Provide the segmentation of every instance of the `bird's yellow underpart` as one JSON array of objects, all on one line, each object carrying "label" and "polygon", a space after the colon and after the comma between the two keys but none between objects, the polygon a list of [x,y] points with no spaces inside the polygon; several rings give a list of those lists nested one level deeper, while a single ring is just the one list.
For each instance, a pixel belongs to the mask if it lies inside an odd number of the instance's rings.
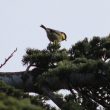
[{"label": "bird's yellow underpart", "polygon": [[66,39],[65,38],[65,36],[62,32],[61,36],[62,34],[62,40]]}]

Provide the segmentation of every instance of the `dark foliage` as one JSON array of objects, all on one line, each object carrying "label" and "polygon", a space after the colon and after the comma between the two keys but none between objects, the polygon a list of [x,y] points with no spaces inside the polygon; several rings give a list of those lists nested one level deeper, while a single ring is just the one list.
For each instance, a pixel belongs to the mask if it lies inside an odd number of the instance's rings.
[{"label": "dark foliage", "polygon": [[[94,110],[100,105],[101,105],[107,110],[109,110],[110,108],[110,64],[109,60],[110,56],[110,36],[108,36],[104,38],[97,37],[93,37],[89,42],[87,38],[83,40],[78,42],[74,45],[68,50],[64,49],[60,49],[59,50],[60,46],[51,44],[50,43],[47,49],[48,50],[44,50],[40,51],[41,50],[28,49],[26,53],[27,53],[23,58],[23,63],[31,65],[36,67],[32,70],[32,71],[36,70],[35,74],[37,74],[36,77],[37,75],[36,79],[34,76],[35,87],[40,90],[41,87],[45,87],[49,89],[49,91],[53,92],[57,91],[61,89],[65,89],[70,90],[71,94],[68,98],[66,98],[62,107],[65,110]],[[74,91],[76,91],[78,95],[76,95]],[[40,91],[42,94],[44,93]]]},{"label": "dark foliage", "polygon": [[[65,110],[96,110],[96,109],[100,104],[105,110],[110,110],[110,57],[110,36],[103,38],[97,36],[92,38],[89,42],[87,38],[83,39],[85,40],[80,41],[75,44],[68,50],[64,49],[60,49],[60,45],[58,44],[49,44],[47,48],[48,49],[43,50],[33,49],[28,49],[27,48],[26,53],[23,57],[22,61],[24,65],[27,65],[27,70],[26,68],[27,73],[22,77],[26,80],[24,81],[28,80],[28,73],[32,75],[35,92],[39,94],[38,97],[31,97],[23,92],[16,92],[18,91],[7,87],[9,89],[4,89],[1,85],[1,90],[5,92],[5,94],[11,96],[15,98],[19,98],[22,102],[26,97],[29,102],[25,102],[33,105],[37,105],[46,110],[55,110],[55,108],[50,108],[49,106],[45,106],[42,102],[44,100],[51,99],[60,109]],[[63,97],[55,92],[62,89],[65,89],[70,91],[71,94],[70,94],[65,97]]]}]

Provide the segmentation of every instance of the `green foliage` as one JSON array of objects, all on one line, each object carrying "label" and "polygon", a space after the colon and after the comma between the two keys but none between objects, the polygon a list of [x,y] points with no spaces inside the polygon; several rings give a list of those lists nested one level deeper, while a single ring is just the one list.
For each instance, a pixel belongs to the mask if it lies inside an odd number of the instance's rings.
[{"label": "green foliage", "polygon": [[85,57],[89,59],[95,59],[95,60],[103,58],[104,60],[108,60],[106,59],[110,58],[110,44],[109,46],[110,42],[110,36],[109,36],[105,38],[95,37],[93,37],[93,39],[89,41],[88,41],[86,37],[83,41],[81,41],[72,46],[72,48],[70,50],[71,58],[75,59],[73,58]]},{"label": "green foliage", "polygon": [[11,96],[15,97],[19,99],[20,98],[27,97],[27,94],[24,94],[24,92],[20,90],[16,89],[13,87],[8,85],[1,81],[0,82],[0,88],[1,92],[2,92],[10,96]]},{"label": "green foliage", "polygon": [[[95,37],[94,36],[92,40],[88,41],[86,37],[83,41],[79,41],[68,50],[63,49],[59,49],[60,45],[49,44],[47,48],[47,50],[41,50],[43,51],[32,49],[27,49],[26,54],[23,58],[23,63],[26,64],[36,67],[32,70],[34,74],[34,80],[35,86],[38,90],[42,86],[48,87],[51,91],[56,91],[62,89],[66,89],[70,90],[73,96],[74,96],[72,100],[70,100],[71,98],[69,97],[65,105],[63,105],[64,109],[73,109],[79,110],[81,106],[86,109],[90,109],[90,110],[94,109],[100,104],[104,106],[106,108],[110,108],[107,106],[103,104],[107,104],[109,103],[104,101],[106,100],[95,100],[99,97],[97,93],[101,94],[100,98],[103,96],[107,101],[108,96],[104,97],[104,95],[109,93],[109,89],[110,85],[109,86],[110,76],[110,71],[109,62],[105,62],[106,60],[110,58],[110,48],[109,44],[110,38],[109,36],[105,38]],[[78,98],[77,97],[72,90],[73,89],[75,90],[79,93]],[[107,89],[102,89],[100,92],[100,88],[105,88]],[[35,74],[38,74],[36,78],[35,79]],[[80,99],[81,100],[83,101],[81,103]],[[92,105],[92,107],[89,106]],[[79,97],[79,102],[78,100]]]},{"label": "green foliage", "polygon": [[[28,110],[56,110],[48,105],[45,105],[43,102],[44,99],[41,98],[43,97],[39,95],[35,96],[31,96],[27,93],[24,93],[23,91],[16,89],[15,88],[8,85],[1,81],[0,82],[0,91],[1,89],[0,94],[0,110],[25,110],[23,109]],[[2,107],[3,105],[3,109]]]},{"label": "green foliage", "polygon": [[[69,58],[67,56],[66,50],[63,49],[58,52],[56,51],[51,52],[51,50],[41,50],[43,51],[39,50],[32,49],[27,49],[26,54],[25,56],[24,54],[22,61],[24,65],[30,65],[34,67],[43,68],[44,69],[45,68],[49,68],[54,67],[54,63],[56,63],[64,59],[65,59]],[[50,44],[49,45],[50,47]]]},{"label": "green foliage", "polygon": [[44,110],[41,106],[37,106],[33,104],[31,104],[30,100],[26,98],[18,100],[19,99],[9,96],[5,95],[7,94],[1,93],[0,94],[0,109],[3,110]]},{"label": "green foliage", "polygon": [[71,94],[71,97],[67,97],[69,98],[65,97],[67,103],[64,105],[64,110],[84,110],[84,108],[80,105],[74,101],[74,98]]},{"label": "green foliage", "polygon": [[20,90],[15,89],[15,88],[10,86],[6,84],[1,81],[0,84],[0,91],[1,89],[0,98],[0,109],[3,110],[25,110],[23,109],[30,110],[45,110],[39,105],[36,106],[35,104],[32,104],[28,94],[27,94]]},{"label": "green foliage", "polygon": [[[44,97],[46,97],[52,99],[58,105],[64,110],[94,110],[98,107],[96,106],[102,105],[106,110],[110,110],[110,60],[109,62],[110,56],[110,35],[102,39],[101,37],[95,36],[89,41],[86,37],[84,40],[80,41],[75,44],[68,50],[64,49],[60,49],[60,44],[49,44],[45,50],[32,49],[28,49],[26,50],[26,54],[24,55],[22,60],[23,64],[28,66],[29,71],[30,67],[34,67],[35,68],[31,70],[29,74],[33,75],[33,81],[35,89],[36,93],[37,92]],[[59,100],[57,102],[50,94],[52,91],[55,96],[54,92],[59,90],[61,89],[66,89],[70,91],[71,95],[67,97],[63,101],[62,97],[58,96],[63,102],[62,106]],[[42,87],[43,87],[47,88],[49,93],[48,97],[42,89]],[[74,91],[77,91],[77,96],[76,94]],[[32,102],[36,102],[35,100]],[[28,80],[28,78],[25,79]]]}]

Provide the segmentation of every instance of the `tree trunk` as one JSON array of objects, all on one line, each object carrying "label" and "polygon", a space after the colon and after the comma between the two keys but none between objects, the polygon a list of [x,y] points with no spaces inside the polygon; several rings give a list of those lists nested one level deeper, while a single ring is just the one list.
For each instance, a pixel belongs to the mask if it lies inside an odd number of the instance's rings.
[{"label": "tree trunk", "polygon": [[62,99],[57,96],[54,96],[56,95],[47,88],[46,87],[42,87],[42,91],[43,91],[45,95],[49,97],[60,109],[63,110],[63,106],[64,102]]}]

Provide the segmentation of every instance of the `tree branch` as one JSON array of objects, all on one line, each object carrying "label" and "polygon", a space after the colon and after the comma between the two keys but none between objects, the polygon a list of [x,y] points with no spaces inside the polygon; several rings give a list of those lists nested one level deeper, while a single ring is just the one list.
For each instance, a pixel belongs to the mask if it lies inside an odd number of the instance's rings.
[{"label": "tree branch", "polygon": [[13,57],[13,54],[17,51],[17,47],[11,54],[7,59],[6,57],[4,63],[1,64],[0,67],[1,68],[8,62],[11,57]]}]

